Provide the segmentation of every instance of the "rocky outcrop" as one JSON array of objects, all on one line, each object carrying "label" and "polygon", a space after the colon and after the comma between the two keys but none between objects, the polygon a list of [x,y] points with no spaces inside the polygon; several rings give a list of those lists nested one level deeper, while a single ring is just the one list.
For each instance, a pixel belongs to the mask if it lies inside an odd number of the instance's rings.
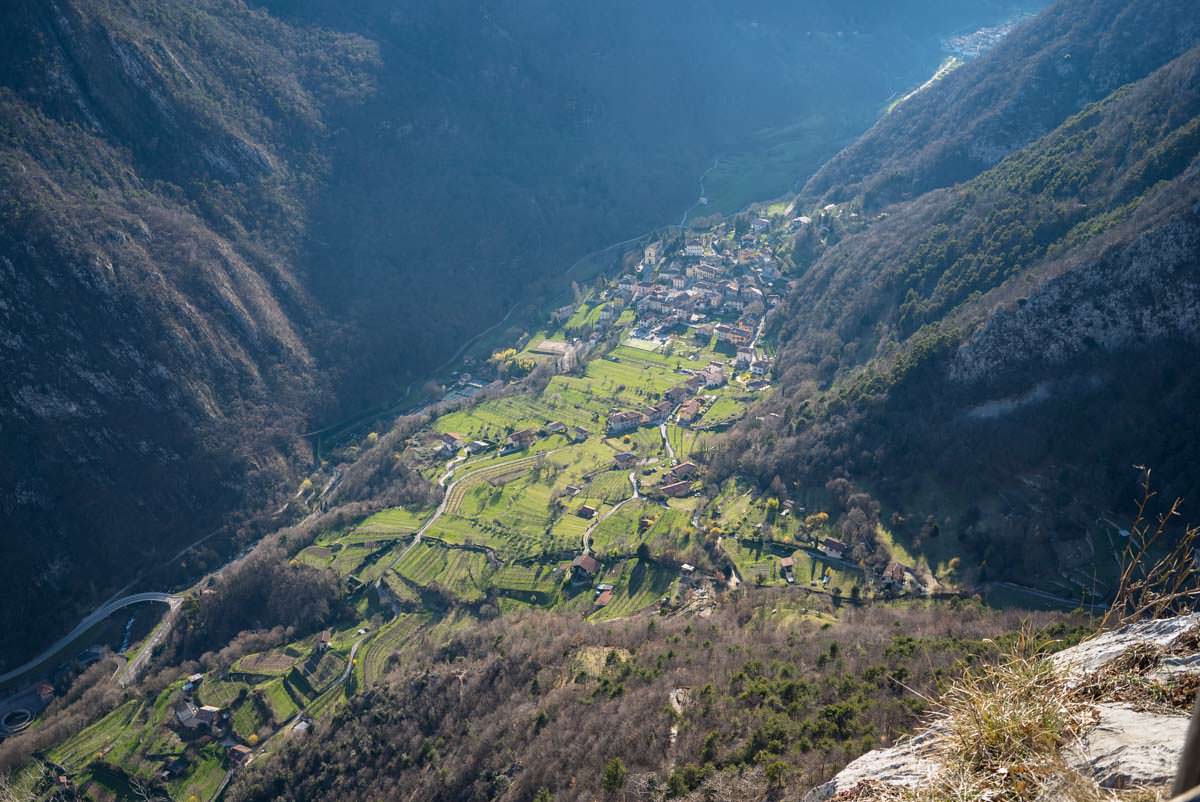
[{"label": "rocky outcrop", "polygon": [[[1094,724],[1062,755],[1068,768],[1095,780],[1102,788],[1158,787],[1172,782],[1190,718],[1185,712],[1140,695],[1100,688],[1108,671],[1122,671],[1140,675],[1149,683],[1178,684],[1186,678],[1200,682],[1200,645],[1197,641],[1200,613],[1169,619],[1145,622],[1107,632],[1047,658],[1063,673],[1068,686],[1081,693],[1093,692],[1099,699],[1093,704]],[[892,747],[871,751],[856,759],[831,780],[807,792],[803,802],[824,802],[841,798],[870,799],[863,789],[884,786],[914,789],[927,782],[939,769],[936,746],[941,731],[937,723]]]}]

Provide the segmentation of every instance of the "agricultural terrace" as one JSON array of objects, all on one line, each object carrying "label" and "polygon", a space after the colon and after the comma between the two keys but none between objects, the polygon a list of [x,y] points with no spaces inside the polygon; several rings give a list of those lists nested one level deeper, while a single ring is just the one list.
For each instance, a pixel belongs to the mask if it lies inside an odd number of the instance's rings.
[{"label": "agricultural terrace", "polygon": [[781,569],[781,560],[785,557],[793,557],[795,584],[812,590],[826,590],[837,595],[849,595],[854,587],[862,587],[864,582],[860,571],[850,563],[831,559],[813,550],[793,548],[770,542],[724,538],[722,542],[722,548],[734,564],[743,581],[760,586],[775,586],[787,584]]},{"label": "agricultural terrace", "polygon": [[393,568],[396,574],[416,587],[427,587],[436,586],[445,592],[465,602],[474,602],[482,599],[488,586],[487,578],[491,571],[487,556],[481,552],[463,548],[453,548],[423,540],[407,550]]}]

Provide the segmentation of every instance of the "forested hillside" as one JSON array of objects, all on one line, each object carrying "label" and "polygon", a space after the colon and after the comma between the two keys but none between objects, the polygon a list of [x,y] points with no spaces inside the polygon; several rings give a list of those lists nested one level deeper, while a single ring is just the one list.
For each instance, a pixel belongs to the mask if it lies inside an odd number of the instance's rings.
[{"label": "forested hillside", "polygon": [[834,768],[876,743],[892,743],[925,707],[906,687],[927,693],[962,664],[993,656],[998,643],[1007,643],[1014,615],[963,609],[961,619],[931,611],[847,613],[845,623],[822,629],[775,614],[788,603],[780,596],[727,607],[710,619],[643,619],[597,627],[560,615],[535,614],[482,625],[428,645],[428,654],[399,660],[384,685],[351,701],[319,738],[295,739],[271,762],[241,775],[229,793],[233,800],[325,800],[403,796],[415,800],[592,800],[608,794],[639,800],[671,798],[741,800],[789,798],[827,778]]},{"label": "forested hillside", "polygon": [[[698,193],[696,179],[718,154],[758,148],[762,131],[798,131],[788,163],[798,179],[870,122],[887,97],[933,69],[944,34],[1002,19],[1025,4],[998,0],[886,3],[849,11],[834,2],[800,10],[787,3],[540,4],[269,2],[18,0],[8,6],[0,35],[0,274],[0,367],[8,378],[0,403],[0,507],[5,519],[3,578],[22,593],[1,606],[5,653],[20,654],[151,565],[166,564],[163,583],[215,564],[233,549],[226,535],[176,559],[179,549],[222,526],[228,536],[249,512],[281,509],[310,453],[301,433],[398,400],[470,337],[512,312],[514,327],[564,287],[563,267],[591,249],[677,219]],[[766,185],[751,179],[729,196],[745,199]]]},{"label": "forested hillside", "polygon": [[[1168,494],[1196,497],[1200,437],[1187,410],[1199,389],[1190,366],[1200,337],[1198,263],[1200,256],[1200,50],[1193,48],[1161,68],[1062,121],[1054,130],[967,182],[889,207],[815,259],[774,321],[783,342],[778,370],[783,391],[768,405],[783,417],[757,416],[740,427],[717,461],[727,470],[749,470],[769,482],[777,473],[811,489],[842,473],[882,502],[884,519],[919,549],[963,556],[963,566],[977,580],[1036,577],[1075,590],[1098,580],[1075,573],[1092,554],[1116,551],[1096,525],[1124,518],[1137,464],[1154,467]],[[1013,115],[1039,103],[1036,85],[1028,85]],[[929,91],[930,103],[955,92],[950,84]],[[1008,43],[987,63],[1004,70]]]},{"label": "forested hillside", "polygon": [[882,118],[870,131],[823,166],[805,185],[802,195],[841,202],[858,198],[872,209],[969,179],[1058,126],[1066,117],[1159,67],[1190,48],[1200,35],[1200,23],[1192,7],[1176,0],[1130,3],[1119,0],[1056,3],[1033,23],[1022,25],[997,49],[951,73],[933,92],[921,92]]}]

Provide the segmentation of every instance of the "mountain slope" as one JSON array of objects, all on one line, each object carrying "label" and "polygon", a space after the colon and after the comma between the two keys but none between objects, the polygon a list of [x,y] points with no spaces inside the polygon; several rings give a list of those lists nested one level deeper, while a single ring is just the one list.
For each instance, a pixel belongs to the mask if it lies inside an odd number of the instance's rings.
[{"label": "mountain slope", "polygon": [[840,202],[860,197],[873,209],[970,178],[1053,129],[1068,116],[1159,67],[1188,49],[1200,35],[1200,23],[1191,4],[1177,0],[1131,3],[1120,0],[1058,2],[1040,16],[1023,24],[993,51],[951,73],[932,91],[921,92],[881,119],[869,132],[822,167],[806,184],[801,195]]},{"label": "mountain slope", "polygon": [[[1186,410],[1200,387],[1191,363],[1200,340],[1198,261],[1200,253],[1200,49],[1194,48],[1151,75],[1116,92],[971,181],[888,208],[886,215],[827,251],[807,272],[775,322],[785,343],[778,366],[783,389],[774,405],[784,417],[752,419],[729,442],[721,461],[770,479],[776,472],[810,487],[822,485],[831,472],[845,471],[883,501],[899,534],[936,561],[961,552],[969,578],[1057,581],[1078,562],[1070,553],[1091,553],[1098,522],[1125,517],[1134,463],[1156,467],[1169,493],[1194,497],[1199,490],[1200,435]],[[928,533],[948,534],[948,541],[928,542]]]},{"label": "mountain slope", "polygon": [[[514,311],[513,326],[564,287],[558,271],[581,253],[672,220],[695,198],[697,176],[720,150],[744,148],[760,130],[806,122],[813,134],[807,171],[841,139],[865,127],[884,98],[932,67],[946,29],[995,22],[1025,2],[910,0],[875,16],[831,2],[800,10],[785,2],[616,5],[384,1],[345,3],[20,0],[9,4],[0,36],[0,268],[0,367],[9,379],[0,398],[0,495],[6,530],[2,579],[22,592],[0,608],[4,655],[21,655],[151,566],[167,563],[155,586],[215,564],[258,530],[244,520],[252,512],[281,508],[308,453],[298,434],[398,399],[469,337]],[[172,555],[221,526],[224,534],[178,560]]]},{"label": "mountain slope", "polygon": [[322,395],[309,342],[315,319],[310,298],[286,263],[289,243],[303,222],[297,213],[324,134],[323,109],[359,90],[372,49],[351,37],[293,30],[264,16],[231,9],[157,7],[137,16],[121,3],[17,3],[6,22],[0,94],[0,180],[6,189],[0,210],[0,260],[4,282],[0,363],[7,378],[0,414],[0,486],[4,486],[4,580],[21,591],[3,604],[3,624],[13,646],[46,637],[45,626],[132,579],[135,573],[217,527],[227,511],[273,499],[303,443],[295,437]]}]

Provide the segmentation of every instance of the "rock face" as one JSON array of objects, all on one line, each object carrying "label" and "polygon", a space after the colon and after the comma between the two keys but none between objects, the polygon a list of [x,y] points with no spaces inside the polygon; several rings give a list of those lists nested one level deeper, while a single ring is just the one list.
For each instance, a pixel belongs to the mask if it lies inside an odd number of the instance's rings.
[{"label": "rock face", "polygon": [[[1095,704],[1096,722],[1064,756],[1069,767],[1096,780],[1103,788],[1167,785],[1173,778],[1190,719],[1185,713],[1145,709],[1146,705],[1116,701],[1100,701]],[[1200,613],[1169,619],[1145,622],[1108,632],[1050,657],[1053,663],[1066,674],[1068,684],[1083,690],[1102,671],[1133,650],[1150,655],[1143,676],[1156,681],[1179,680],[1187,674],[1200,679],[1200,648],[1193,637],[1200,622]],[[939,732],[936,725],[893,747],[870,751],[854,761],[830,781],[807,792],[802,802],[824,802],[855,790],[867,782],[916,789],[939,769],[933,747]]]}]

